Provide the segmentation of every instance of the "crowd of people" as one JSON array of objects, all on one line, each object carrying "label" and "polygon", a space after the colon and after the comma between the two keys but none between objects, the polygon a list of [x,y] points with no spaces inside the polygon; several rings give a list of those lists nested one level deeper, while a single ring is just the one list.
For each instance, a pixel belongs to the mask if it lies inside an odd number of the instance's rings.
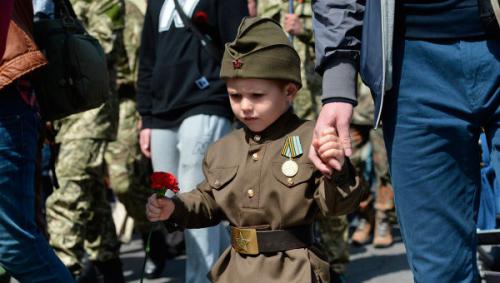
[{"label": "crowd of people", "polygon": [[[119,247],[131,238],[123,234],[136,232],[149,252],[144,275],[148,278],[160,278],[169,259],[186,252],[185,282],[350,282],[345,273],[349,258],[349,244],[386,248],[393,244],[392,225],[398,222],[415,282],[476,282],[479,278],[476,255],[476,221],[481,183],[479,154],[476,150],[480,132],[491,150],[490,160],[496,174],[500,177],[500,38],[498,5],[476,0],[397,1],[321,0],[158,0],[5,0],[0,11],[0,265],[0,282],[11,276],[22,282],[125,282]],[[39,74],[50,63],[36,44],[36,18],[58,18],[66,5],[104,51],[109,81],[107,101],[96,108],[48,122],[38,105]],[[149,175],[154,171],[170,172],[178,178],[180,193],[172,198],[158,198],[149,188]],[[125,213],[119,216],[117,204],[123,205]]]}]

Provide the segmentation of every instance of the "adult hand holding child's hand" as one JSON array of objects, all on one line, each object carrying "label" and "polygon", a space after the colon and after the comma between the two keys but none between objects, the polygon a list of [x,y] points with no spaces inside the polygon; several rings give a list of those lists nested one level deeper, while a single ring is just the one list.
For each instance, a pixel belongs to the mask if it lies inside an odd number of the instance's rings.
[{"label": "adult hand holding child's hand", "polygon": [[324,163],[329,164],[336,170],[339,171],[342,169],[345,159],[345,154],[343,146],[338,135],[336,131],[332,126],[323,130],[320,134],[319,138],[315,140],[314,145],[318,154],[320,158]]},{"label": "adult hand holding child's hand", "polygon": [[326,103],[322,109],[318,118],[314,132],[313,141],[309,153],[309,157],[318,170],[322,172],[324,175],[331,176],[334,170],[340,171],[342,167],[344,159],[340,160],[334,157],[338,155],[323,154],[325,160],[320,156],[319,149],[321,145],[320,138],[325,130],[330,129],[334,129],[338,135],[338,141],[342,146],[343,150],[342,153],[346,156],[350,156],[352,153],[352,148],[349,133],[349,125],[351,120],[353,108],[352,104],[341,102]]}]

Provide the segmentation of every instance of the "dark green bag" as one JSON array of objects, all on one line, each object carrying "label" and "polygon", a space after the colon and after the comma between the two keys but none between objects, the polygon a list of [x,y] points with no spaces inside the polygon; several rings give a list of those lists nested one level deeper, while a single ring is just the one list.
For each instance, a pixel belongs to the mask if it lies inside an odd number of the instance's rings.
[{"label": "dark green bag", "polygon": [[82,25],[77,19],[70,3],[66,0],[55,0],[56,19],[37,19],[34,24],[35,41],[49,62],[46,68],[40,71],[38,80],[35,84],[37,93],[37,98],[41,108],[42,117],[46,120],[53,120],[98,107],[109,98],[109,78],[105,53],[97,40],[88,34]]}]

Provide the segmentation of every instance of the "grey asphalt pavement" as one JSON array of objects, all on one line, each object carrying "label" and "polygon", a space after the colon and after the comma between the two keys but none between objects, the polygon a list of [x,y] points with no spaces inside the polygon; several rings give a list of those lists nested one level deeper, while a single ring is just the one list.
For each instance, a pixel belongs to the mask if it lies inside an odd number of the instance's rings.
[{"label": "grey asphalt pavement", "polygon": [[352,283],[364,282],[375,283],[408,283],[413,282],[412,274],[406,259],[405,249],[400,236],[398,229],[394,229],[394,235],[395,243],[390,247],[382,249],[376,249],[371,245],[367,245],[360,247],[355,247],[351,246],[350,250],[351,254],[350,259],[350,263],[347,268],[347,282]]},{"label": "grey asphalt pavement", "polygon": [[[374,249],[372,245],[368,245],[360,247],[355,247],[351,246],[351,261],[347,269],[347,283],[354,283],[362,282],[375,283],[408,283],[412,282],[412,277],[405,256],[405,250],[398,232],[396,228],[395,233],[395,244],[388,248],[382,249]],[[139,283],[141,274],[144,257],[141,240],[137,236],[134,240],[127,244],[122,246],[121,253],[121,258],[124,265],[124,273],[126,282],[135,283]],[[163,277],[152,280],[144,280],[145,283],[184,283],[185,256],[179,256],[173,260],[169,260],[163,273]],[[11,283],[17,283],[17,280],[11,280]]]},{"label": "grey asphalt pavement", "polygon": [[[347,283],[367,282],[372,283],[408,283],[413,282],[410,270],[405,255],[405,250],[397,229],[395,229],[395,244],[388,248],[382,249],[374,249],[372,245],[368,245],[360,247],[351,246],[351,261],[347,269]],[[140,239],[135,239],[130,243],[122,247],[122,253],[121,257],[124,264],[125,277],[128,282],[135,283],[139,283],[141,269],[144,255],[141,244]],[[144,282],[158,283],[177,282],[184,282],[184,276],[185,256],[182,256],[168,262],[162,278],[151,280],[144,280]]]}]

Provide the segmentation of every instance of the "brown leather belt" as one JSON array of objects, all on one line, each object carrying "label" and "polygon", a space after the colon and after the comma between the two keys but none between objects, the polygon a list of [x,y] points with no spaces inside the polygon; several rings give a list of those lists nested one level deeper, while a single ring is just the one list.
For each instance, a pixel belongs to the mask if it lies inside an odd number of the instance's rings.
[{"label": "brown leather belt", "polygon": [[231,245],[238,253],[252,255],[256,255],[262,253],[270,253],[309,247],[314,241],[312,225],[304,225],[282,230],[259,230],[249,227],[248,228],[242,227],[240,228],[231,226]]}]

